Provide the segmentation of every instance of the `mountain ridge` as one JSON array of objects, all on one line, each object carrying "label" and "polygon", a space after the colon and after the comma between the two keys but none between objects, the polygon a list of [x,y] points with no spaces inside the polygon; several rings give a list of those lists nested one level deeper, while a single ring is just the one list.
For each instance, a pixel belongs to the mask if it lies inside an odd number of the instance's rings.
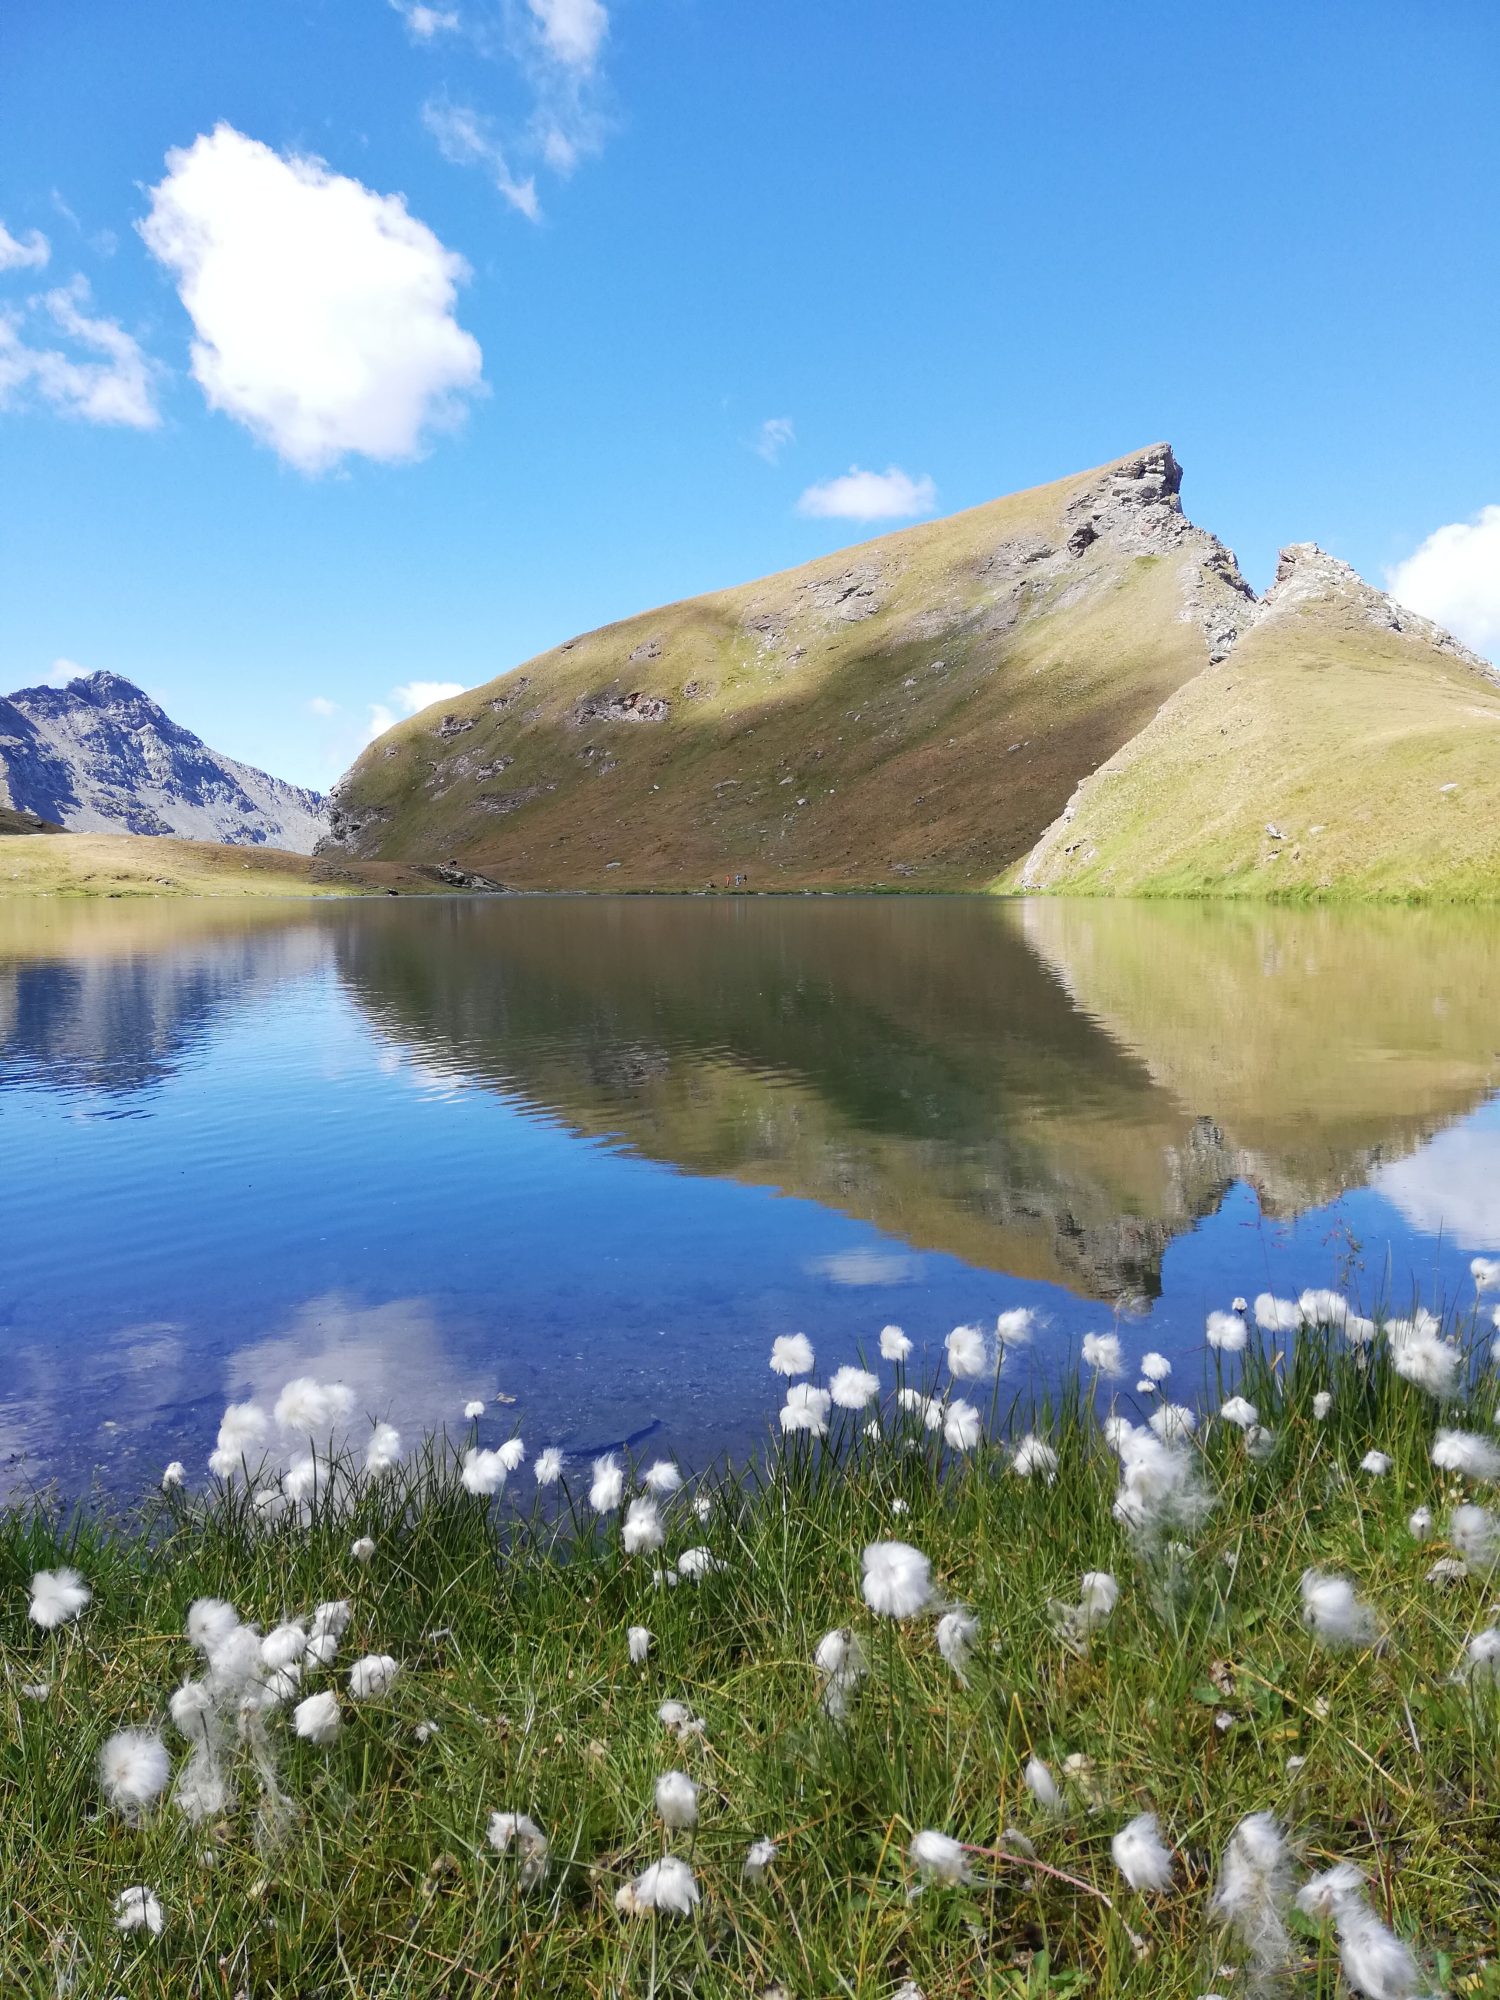
[{"label": "mountain ridge", "polygon": [[1180,463],[1161,442],[1082,473],[869,541],[768,578],[651,610],[581,635],[387,731],[334,787],[324,852],[415,861],[440,855],[516,888],[909,888],[1157,894],[1500,897],[1500,717],[1500,678],[1489,663],[1309,542],[1284,548],[1273,587],[1257,599],[1228,547],[1183,512]]},{"label": "mountain ridge", "polygon": [[102,671],[76,677],[64,687],[28,686],[0,699],[0,805],[37,814],[75,832],[173,836],[239,845],[271,845],[299,855],[311,853],[327,822],[324,798],[213,750],[124,677]]}]

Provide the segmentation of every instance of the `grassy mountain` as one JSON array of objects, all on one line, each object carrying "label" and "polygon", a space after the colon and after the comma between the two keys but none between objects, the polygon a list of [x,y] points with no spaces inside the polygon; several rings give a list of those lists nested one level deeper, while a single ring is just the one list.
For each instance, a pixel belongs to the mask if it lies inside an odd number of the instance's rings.
[{"label": "grassy mountain", "polygon": [[1500,677],[1438,628],[1406,611],[1310,544],[1284,550],[1275,583],[1231,653],[1177,689],[1148,724],[1084,782],[1007,886],[1104,894],[1337,895],[1494,899],[1500,892]]},{"label": "grassy mountain", "polygon": [[742,872],[752,888],[880,884],[980,888],[1027,852],[1080,782],[1141,731],[1164,701],[1226,651],[1254,608],[1230,553],[1183,516],[1179,466],[1161,444],[1093,471],[875,541],[780,575],[649,612],[570,641],[484,686],[400,724],[368,749],[336,791],[325,850],[403,861],[449,859],[515,886],[697,887]]}]

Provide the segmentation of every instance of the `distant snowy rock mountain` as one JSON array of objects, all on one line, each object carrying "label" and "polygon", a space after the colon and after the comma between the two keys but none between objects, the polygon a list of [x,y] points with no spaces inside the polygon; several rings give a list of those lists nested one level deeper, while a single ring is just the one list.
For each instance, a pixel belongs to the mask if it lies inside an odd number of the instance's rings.
[{"label": "distant snowy rock mountain", "polygon": [[290,784],[213,751],[129,681],[104,671],[74,679],[65,688],[31,687],[0,698],[0,805],[35,813],[75,831],[168,835],[240,845],[266,845],[309,854],[327,829],[327,806],[322,794]]}]

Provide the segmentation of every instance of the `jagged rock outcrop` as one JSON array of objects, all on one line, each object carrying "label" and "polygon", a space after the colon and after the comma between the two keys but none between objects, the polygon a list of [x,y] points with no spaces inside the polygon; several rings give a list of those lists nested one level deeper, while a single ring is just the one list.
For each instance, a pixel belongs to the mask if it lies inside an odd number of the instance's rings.
[{"label": "jagged rock outcrop", "polygon": [[39,815],[73,831],[168,835],[240,845],[268,845],[309,854],[326,829],[327,804],[320,794],[285,782],[210,749],[196,735],[177,724],[132,682],[102,671],[74,679],[65,688],[32,687],[0,699],[0,804]]}]

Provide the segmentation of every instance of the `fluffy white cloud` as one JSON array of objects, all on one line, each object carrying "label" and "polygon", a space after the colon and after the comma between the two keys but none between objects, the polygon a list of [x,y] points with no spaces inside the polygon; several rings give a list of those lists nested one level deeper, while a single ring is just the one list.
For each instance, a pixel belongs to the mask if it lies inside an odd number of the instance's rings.
[{"label": "fluffy white cloud", "polygon": [[312,157],[284,156],[222,123],[187,148],[171,151],[140,232],[152,254],[170,270],[195,328],[191,368],[210,406],[225,412],[305,473],[327,470],[351,453],[390,463],[419,456],[429,433],[459,421],[465,395],[481,388],[482,351],[454,317],[457,286],[469,276],[467,264],[409,211],[400,195],[381,195]]},{"label": "fluffy white cloud", "polygon": [[369,704],[369,717],[363,740],[366,746],[393,727],[400,717],[412,716],[435,704],[450,700],[465,692],[465,684],[451,681],[414,680],[391,689],[388,701]]},{"label": "fluffy white cloud", "polygon": [[441,34],[457,32],[462,27],[461,17],[456,11],[422,4],[422,0],[390,0],[390,5],[402,18],[413,40],[429,43]]},{"label": "fluffy white cloud", "polygon": [[306,704],[309,713],[321,719],[328,719],[339,713],[339,704],[329,698],[319,695],[309,699]]},{"label": "fluffy white cloud", "polygon": [[413,715],[434,704],[452,699],[465,692],[465,685],[460,682],[415,680],[392,689],[392,696],[406,715]]},{"label": "fluffy white cloud", "polygon": [[[89,312],[92,300],[86,279],[80,276],[27,302],[23,309],[0,310],[0,410],[37,401],[85,422],[149,429],[161,422],[154,395],[155,367],[136,342],[118,323]],[[73,351],[38,343],[37,334],[44,320],[71,345]]]},{"label": "fluffy white cloud", "polygon": [[45,685],[60,688],[66,686],[74,679],[87,676],[89,669],[65,657],[59,657],[53,661],[45,677]]},{"label": "fluffy white cloud", "polygon": [[782,451],[788,446],[795,443],[795,431],[793,421],[787,417],[776,417],[765,420],[761,425],[752,449],[770,464],[778,463]]},{"label": "fluffy white cloud", "polygon": [[1401,603],[1443,625],[1475,649],[1500,660],[1500,505],[1489,505],[1470,521],[1441,526],[1411,556],[1387,574],[1387,588]]},{"label": "fluffy white cloud", "polygon": [[931,511],[936,501],[936,489],[930,477],[913,478],[895,465],[882,474],[854,467],[846,474],[806,488],[797,502],[797,511],[807,517],[869,521],[911,518]]},{"label": "fluffy white cloud", "polygon": [[50,258],[50,247],[47,238],[34,228],[23,238],[19,239],[11,235],[4,223],[0,221],[0,271],[19,269],[42,269]]},{"label": "fluffy white cloud", "polygon": [[537,221],[540,211],[533,177],[518,181],[511,173],[504,154],[487,121],[470,108],[433,101],[423,107],[423,121],[436,140],[443,156],[456,165],[482,165],[503,197],[529,220]]},{"label": "fluffy white cloud", "polygon": [[548,52],[558,61],[575,68],[587,69],[593,66],[608,28],[608,12],[600,0],[527,0],[530,10]]}]

